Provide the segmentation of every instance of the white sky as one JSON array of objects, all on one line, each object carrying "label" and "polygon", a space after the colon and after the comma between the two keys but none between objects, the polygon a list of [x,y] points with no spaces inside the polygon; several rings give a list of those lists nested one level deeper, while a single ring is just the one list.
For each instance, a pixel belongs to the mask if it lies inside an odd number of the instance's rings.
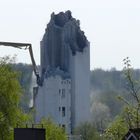
[{"label": "white sky", "polygon": [[[81,20],[81,27],[91,44],[91,69],[98,68],[109,69],[115,66],[118,70],[123,68],[122,59],[129,56],[132,62],[133,68],[140,68],[140,60],[139,62],[140,52],[140,0],[68,0],[18,0],[0,0],[0,41],[4,41],[21,42],[25,43],[27,42],[32,43],[33,47],[35,59],[38,65],[39,63],[40,54],[39,45],[45,30],[46,26],[50,19],[50,15],[53,11],[57,13],[61,11],[71,10],[74,18]],[[31,63],[30,60],[29,53],[26,51],[17,49],[13,49],[8,47],[0,47],[0,56],[18,54],[17,60],[18,62]]]}]

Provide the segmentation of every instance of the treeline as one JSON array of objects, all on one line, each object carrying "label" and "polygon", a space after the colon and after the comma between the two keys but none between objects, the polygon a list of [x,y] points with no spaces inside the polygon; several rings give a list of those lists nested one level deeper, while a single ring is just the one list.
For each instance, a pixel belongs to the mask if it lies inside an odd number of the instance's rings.
[{"label": "treeline", "polygon": [[[131,98],[129,93],[128,92],[128,88],[127,81],[125,77],[124,71],[119,71],[114,68],[106,71],[102,69],[96,69],[93,71],[91,71],[90,82],[91,93],[92,103],[97,102],[99,102],[105,105],[109,108],[111,117],[115,117],[121,110],[121,107],[123,104],[117,100],[117,98],[119,95],[124,97],[129,100]],[[139,81],[140,77],[140,69],[136,69],[134,70],[133,71],[133,76],[135,80]]]},{"label": "treeline", "polygon": [[[113,69],[106,71],[102,69],[96,69],[93,71],[91,71],[90,83],[91,93],[91,102],[92,120],[93,122],[98,131],[100,131],[100,132],[106,129],[111,122],[122,112],[124,107],[126,105],[122,100],[121,102],[120,97],[125,99],[127,102],[131,102],[132,97],[129,91],[130,86],[126,77],[125,72],[124,70],[120,71]],[[140,70],[138,69],[132,69],[131,73],[134,80],[139,82],[140,80]]]},{"label": "treeline", "polygon": [[[113,68],[110,70],[96,69],[92,71],[91,72],[90,81],[91,85],[91,89],[99,90],[100,89],[101,91],[110,90],[114,90],[121,91],[119,90],[123,91],[125,88],[126,90],[126,81],[123,69],[122,71],[117,70],[114,68]],[[140,78],[140,69],[133,69],[133,75],[135,79],[135,80],[139,80]]]},{"label": "treeline", "polygon": [[[119,71],[114,68],[110,70],[96,69],[91,71],[90,81],[91,97],[91,107],[93,107],[92,103],[100,103],[104,106],[105,105],[109,110],[111,119],[112,118],[114,117],[120,112],[122,104],[119,101],[118,103],[117,97],[118,95],[125,96],[129,101],[129,95],[127,92],[127,82],[123,71]],[[32,76],[33,70],[32,65],[24,64],[20,63],[18,64],[14,64],[13,66],[15,70],[19,72],[19,81],[22,87],[24,93],[21,101],[21,105],[26,111],[28,110],[29,102],[31,98],[31,88]],[[137,81],[138,80],[140,79],[140,71],[139,69],[135,69],[133,72],[134,77]]]},{"label": "treeline", "polygon": [[[97,118],[99,119],[101,115],[102,116],[106,117],[103,115],[109,116],[107,117],[111,119],[114,118],[121,110],[122,105],[119,101],[118,103],[117,97],[118,95],[125,96],[126,96],[126,87],[125,83],[126,83],[124,75],[122,71],[119,71],[115,69],[113,69],[106,71],[102,69],[96,69],[93,71],[91,71],[90,83],[91,93],[91,110],[93,110],[93,117]],[[98,117],[96,115],[95,106],[96,108],[98,105],[98,109],[97,107],[96,110],[98,110]],[[104,113],[104,115],[102,114]]]}]

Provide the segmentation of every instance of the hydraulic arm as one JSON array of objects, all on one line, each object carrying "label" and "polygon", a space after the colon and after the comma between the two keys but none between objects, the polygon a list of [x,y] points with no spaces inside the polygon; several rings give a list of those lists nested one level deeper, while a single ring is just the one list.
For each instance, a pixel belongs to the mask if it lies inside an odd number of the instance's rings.
[{"label": "hydraulic arm", "polygon": [[29,43],[21,43],[7,42],[0,42],[0,45],[5,46],[15,47],[15,48],[27,50],[28,48],[29,51],[32,63],[34,72],[36,76],[37,80],[37,84],[40,85],[41,85],[41,83],[38,69],[34,59],[32,48],[32,45]]}]

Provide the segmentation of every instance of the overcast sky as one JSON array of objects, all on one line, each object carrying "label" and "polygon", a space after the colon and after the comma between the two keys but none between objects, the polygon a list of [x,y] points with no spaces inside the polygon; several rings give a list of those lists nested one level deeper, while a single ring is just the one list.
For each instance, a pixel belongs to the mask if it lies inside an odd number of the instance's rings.
[{"label": "overcast sky", "polygon": [[[53,11],[57,13],[61,11],[71,10],[73,17],[80,20],[81,24],[81,28],[84,32],[90,42],[91,54],[90,52],[91,69],[99,68],[108,69],[115,67],[118,69],[123,69],[122,59],[129,56],[132,62],[133,68],[140,68],[140,0],[68,0],[6,0],[0,0],[0,41],[26,42],[32,43],[33,46],[34,56],[38,65],[40,61],[40,41],[45,31],[46,26],[50,19],[50,15]],[[0,47],[0,56],[18,54],[17,62],[31,63],[29,55],[27,51],[9,48],[10,47]]]}]

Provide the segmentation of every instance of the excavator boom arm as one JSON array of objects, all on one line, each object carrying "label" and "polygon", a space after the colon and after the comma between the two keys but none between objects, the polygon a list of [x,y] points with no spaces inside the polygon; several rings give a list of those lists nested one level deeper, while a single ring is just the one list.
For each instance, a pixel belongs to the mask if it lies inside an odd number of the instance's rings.
[{"label": "excavator boom arm", "polygon": [[37,83],[39,83],[39,78],[40,80],[39,73],[39,72],[36,65],[35,60],[33,55],[32,46],[30,43],[21,43],[7,42],[0,42],[0,45],[5,46],[9,46],[14,47],[20,49],[26,49],[24,50],[29,49],[29,51],[32,63],[34,72],[37,78]]},{"label": "excavator boom arm", "polygon": [[30,46],[32,45],[28,43],[20,43],[6,42],[0,42],[0,45],[7,46],[9,46],[22,49],[22,47],[25,47],[25,49]]}]

